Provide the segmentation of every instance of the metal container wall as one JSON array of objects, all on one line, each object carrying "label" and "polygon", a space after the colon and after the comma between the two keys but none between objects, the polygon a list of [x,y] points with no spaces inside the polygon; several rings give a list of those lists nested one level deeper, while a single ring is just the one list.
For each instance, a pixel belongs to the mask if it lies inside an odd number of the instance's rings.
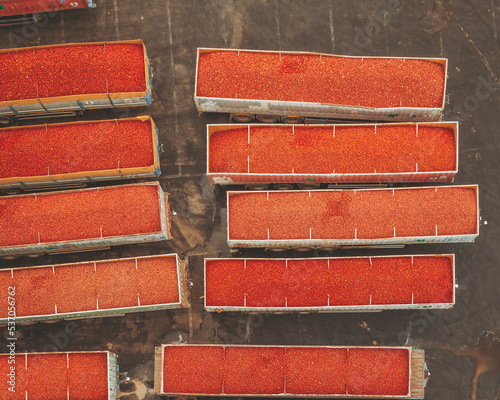
[{"label": "metal container wall", "polygon": [[[390,189],[359,189],[354,191],[361,192],[369,190],[376,190],[397,191],[404,190],[435,189],[451,187],[456,188],[471,188],[475,190],[476,196],[476,213],[477,217],[476,226],[476,232],[469,234],[446,235],[438,234],[431,236],[398,237],[400,236],[371,239],[359,239],[355,238],[343,239],[298,239],[276,240],[256,240],[234,239],[230,237],[230,202],[233,195],[264,193],[273,193],[269,192],[249,191],[227,192],[227,241],[230,248],[280,248],[284,249],[289,248],[324,248],[342,246],[365,246],[388,245],[401,245],[423,243],[446,243],[473,242],[479,233],[479,210],[478,185],[462,185],[460,186],[441,186],[437,187],[431,186],[421,187]],[[323,192],[334,191],[339,190],[319,190]],[[298,191],[287,191],[286,193],[300,192]],[[294,221],[285,221],[293,225]],[[313,193],[316,191],[309,191],[308,192]],[[299,191],[304,193],[307,191]]]},{"label": "metal container wall", "polygon": [[[252,127],[285,127],[289,126],[303,127],[309,125],[261,125],[253,124],[207,125],[207,178],[212,184],[229,185],[233,184],[278,183],[353,183],[396,182],[449,182],[453,180],[458,170],[458,122],[438,122],[434,123],[415,123],[416,126],[433,126],[453,129],[456,151],[456,168],[450,171],[418,172],[370,173],[336,174],[268,174],[246,172],[248,173],[212,172],[210,169],[210,139],[213,134],[224,131],[248,127],[249,131]],[[394,126],[395,124],[359,124],[355,125],[342,125],[342,127],[355,126],[385,126],[389,125]],[[311,125],[312,128],[320,126],[331,126],[333,130],[336,125]]]},{"label": "metal container wall", "polygon": [[[95,94],[88,94],[42,98],[29,99],[6,101],[0,102],[0,116],[19,116],[37,114],[50,114],[51,112],[70,111],[82,111],[94,109],[140,106],[150,105],[152,101],[152,84],[149,60],[144,44],[142,40],[129,40],[125,41],[107,42],[110,44],[134,44],[143,46],[146,83],[145,81],[146,92],[140,92],[109,93]],[[100,45],[105,46],[106,42],[86,42],[88,43],[73,43],[25,48],[9,49],[0,50],[0,54],[5,53],[18,52],[24,50],[32,50],[55,47],[60,47],[58,48],[86,45]]]},{"label": "metal container wall", "polygon": [[[431,303],[420,304],[416,303],[402,304],[382,304],[331,306],[332,305],[303,307],[293,307],[289,306],[283,307],[271,307],[263,306],[259,307],[241,306],[207,306],[207,279],[206,275],[207,267],[207,262],[213,261],[232,260],[245,261],[249,260],[270,261],[274,261],[278,260],[288,262],[288,260],[308,260],[303,258],[283,259],[271,259],[267,258],[255,259],[228,259],[206,258],[204,261],[204,308],[210,312],[248,312],[271,313],[319,312],[325,313],[342,312],[362,312],[409,309],[452,309],[455,303],[455,285],[452,286],[452,301],[448,303]],[[391,256],[375,256],[371,257],[340,257],[336,258],[318,257],[312,258],[315,260],[356,259],[376,259],[391,258]],[[445,257],[451,259],[452,265],[453,282],[455,282],[455,254],[441,255],[426,254],[425,257]],[[419,257],[419,255],[405,255],[392,257],[405,257],[413,259],[413,257]]]},{"label": "metal container wall", "polygon": [[5,188],[22,188],[26,189],[51,186],[57,187],[59,185],[78,182],[91,183],[98,181],[123,180],[159,177],[161,173],[159,162],[159,149],[158,130],[152,118],[148,116],[139,117],[116,120],[86,121],[82,121],[67,123],[61,123],[45,125],[23,126],[0,129],[0,135],[2,131],[15,131],[19,129],[26,129],[43,127],[62,126],[70,126],[85,124],[98,124],[107,122],[126,121],[133,121],[138,120],[151,124],[151,130],[153,147],[152,148],[154,160],[152,166],[141,167],[119,168],[111,170],[82,171],[71,173],[53,175],[4,178],[0,178],[0,189]]},{"label": "metal container wall", "polygon": [[[445,74],[444,90],[442,96],[442,104],[440,108],[410,108],[404,107],[382,108],[375,108],[291,101],[278,101],[222,98],[198,96],[197,87],[200,55],[207,52],[220,51],[237,51],[282,54],[304,54],[322,56],[332,56],[332,54],[324,54],[308,52],[285,52],[232,49],[206,48],[198,48],[197,56],[196,75],[194,101],[199,112],[238,113],[242,113],[285,116],[289,115],[293,116],[355,120],[386,121],[396,122],[409,121],[427,121],[431,122],[439,120],[444,110],[447,78]],[[447,59],[436,58],[386,57],[363,57],[334,55],[338,57],[352,58],[415,59],[439,63],[447,70]]]},{"label": "metal container wall", "polygon": [[411,394],[412,398],[423,399],[425,394],[425,388],[427,384],[428,378],[427,369],[427,365],[425,361],[425,354],[424,350],[412,348],[411,361],[411,377],[410,382]]},{"label": "metal container wall", "polygon": [[118,394],[119,390],[119,369],[117,361],[118,356],[115,354],[110,352],[106,352],[108,356],[108,400],[113,400],[117,399]]},{"label": "metal container wall", "polygon": [[34,13],[38,13],[60,11],[72,9],[95,8],[96,6],[94,0],[80,0],[64,1],[64,2],[53,0],[4,0],[2,3],[3,8],[0,8],[0,17],[19,15]]},{"label": "metal container wall", "polygon": [[[94,265],[98,263],[115,262],[133,260],[137,263],[138,261],[151,258],[158,258],[175,257],[177,268],[177,283],[179,298],[179,302],[149,305],[138,305],[134,307],[109,308],[98,310],[91,310],[70,312],[38,315],[20,316],[16,316],[16,321],[21,323],[47,321],[55,321],[63,319],[72,319],[100,317],[124,315],[128,313],[172,309],[187,307],[188,303],[186,283],[186,266],[184,261],[181,261],[177,254],[167,254],[163,255],[158,255],[126,258],[102,260],[93,262],[47,265],[32,267],[25,267],[6,269],[11,271],[12,277],[16,271],[22,270],[27,272],[43,268],[56,268],[70,265],[76,268],[80,265],[82,266],[87,264]],[[0,325],[8,323],[8,318],[0,318]],[[114,285],[111,281],[109,284]]]},{"label": "metal container wall", "polygon": [[[371,347],[365,346],[305,346],[239,345],[185,344],[178,345],[174,344],[165,344],[155,349],[155,371],[154,375],[155,389],[155,394],[159,395],[176,396],[214,396],[263,397],[268,397],[272,398],[277,397],[300,397],[305,396],[319,398],[377,398],[400,399],[424,399],[424,388],[426,384],[424,351],[410,347],[382,346]],[[313,349],[315,348],[324,349],[361,349],[402,349],[407,350],[409,355],[408,373],[409,372],[408,392],[407,396],[377,395],[327,394],[320,394],[308,393],[300,394],[283,392],[272,394],[250,394],[242,393],[237,395],[235,394],[219,393],[168,393],[164,392],[164,382],[168,380],[170,376],[164,376],[164,366],[170,361],[164,357],[164,349],[167,347],[187,347],[189,346],[210,347],[223,348],[224,350],[228,348],[243,348],[248,347],[274,349],[293,349]]]},{"label": "metal container wall", "polygon": [[[82,250],[109,246],[159,241],[171,239],[170,226],[171,226],[170,215],[170,208],[168,202],[168,195],[164,193],[160,185],[156,182],[131,185],[122,185],[120,188],[147,185],[155,186],[158,191],[158,204],[161,220],[161,231],[148,233],[126,235],[103,238],[97,238],[77,240],[63,240],[55,242],[34,244],[7,246],[0,247],[0,256],[19,255],[35,253],[48,253],[61,251]],[[110,185],[110,187],[96,188],[55,192],[42,194],[37,195],[41,196],[60,195],[64,193],[69,194],[82,191],[106,190],[115,187]],[[35,194],[28,194],[17,196],[5,196],[1,199],[14,198],[19,198],[27,196],[38,196]]]},{"label": "metal container wall", "polygon": [[[74,354],[78,355],[93,354],[99,353],[106,354],[107,384],[107,389],[108,393],[107,400],[117,400],[117,396],[119,391],[119,368],[117,362],[117,355],[108,351],[70,351],[68,352],[46,352],[20,353],[16,353],[15,357],[24,358],[29,361],[30,356],[46,356],[48,360],[52,356],[66,355],[68,357]],[[50,393],[51,382],[42,381],[46,384],[46,393]],[[29,387],[27,387],[28,390],[23,398],[29,399],[33,398],[29,391]],[[47,374],[51,374],[52,370],[48,370],[50,364],[47,365],[49,366],[45,368]],[[102,398],[97,399],[95,398],[89,397],[85,400],[102,400]],[[60,378],[59,376],[51,375],[54,381]],[[0,356],[7,356],[10,354],[0,354]],[[39,370],[40,365],[36,366]],[[44,399],[49,400],[46,396]],[[72,368],[70,364],[68,368]],[[28,365],[27,369],[29,369],[29,363]],[[68,388],[68,394],[69,392],[69,386]]]}]

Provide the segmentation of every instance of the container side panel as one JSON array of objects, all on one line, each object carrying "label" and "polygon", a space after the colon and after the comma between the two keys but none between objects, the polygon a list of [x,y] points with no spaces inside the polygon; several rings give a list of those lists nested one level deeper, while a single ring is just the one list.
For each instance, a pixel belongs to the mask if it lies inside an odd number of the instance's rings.
[{"label": "container side panel", "polygon": [[347,106],[323,105],[314,103],[306,104],[300,104],[293,102],[267,101],[257,101],[241,99],[234,99],[212,98],[197,98],[195,102],[199,112],[238,113],[265,114],[269,115],[284,116],[289,115],[314,118],[322,118],[392,122],[407,122],[420,121],[435,122],[439,120],[443,110],[440,108],[401,108],[369,109],[359,107]]}]

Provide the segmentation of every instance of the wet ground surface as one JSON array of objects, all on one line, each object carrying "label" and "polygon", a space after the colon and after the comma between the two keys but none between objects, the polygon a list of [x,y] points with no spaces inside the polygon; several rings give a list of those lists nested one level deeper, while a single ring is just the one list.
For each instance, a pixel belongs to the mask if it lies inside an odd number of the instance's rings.
[{"label": "wet ground surface", "polygon": [[[498,95],[500,68],[497,28],[500,23],[500,0],[400,0],[273,0],[267,1],[209,0],[97,0],[98,9],[85,11],[69,11],[51,16],[37,28],[26,26],[0,30],[0,48],[75,42],[144,39],[154,70],[153,105],[147,109],[93,112],[80,119],[118,118],[149,113],[157,123],[164,152],[161,157],[161,185],[170,195],[172,207],[178,214],[173,223],[173,241],[120,247],[105,251],[0,262],[0,268],[177,252],[187,261],[191,284],[191,309],[130,314],[124,317],[104,318],[18,327],[18,351],[90,350],[108,349],[118,354],[121,370],[128,371],[132,381],[122,386],[121,399],[153,399],[153,348],[165,342],[210,343],[376,345],[408,344],[425,349],[431,376],[426,392],[426,399],[455,400],[474,398],[488,400],[499,398],[500,376],[499,326],[500,322],[500,263],[498,198],[500,191],[498,174],[500,139],[498,134],[500,101]],[[193,99],[197,47],[222,47],[277,50],[297,50],[359,55],[447,57],[450,61],[447,93],[451,96],[444,119],[460,121],[460,156],[456,184],[480,184],[481,233],[475,243],[410,246],[402,250],[338,251],[330,255],[456,253],[456,308],[444,311],[390,311],[380,313],[252,316],[235,313],[212,314],[203,311],[203,257],[229,256],[226,239],[224,190],[212,188],[204,176],[206,157],[206,124],[228,122],[224,115],[198,115]],[[274,256],[256,249],[244,255],[253,257]],[[279,256],[304,256],[290,252]]]}]

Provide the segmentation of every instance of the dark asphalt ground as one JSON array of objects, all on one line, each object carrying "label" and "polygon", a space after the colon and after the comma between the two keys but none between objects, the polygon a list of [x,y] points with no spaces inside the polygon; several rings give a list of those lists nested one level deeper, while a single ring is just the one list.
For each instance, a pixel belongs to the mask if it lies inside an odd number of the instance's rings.
[{"label": "dark asphalt ground", "polygon": [[[79,118],[88,119],[110,118],[149,113],[157,123],[165,152],[161,158],[161,184],[170,195],[172,207],[178,213],[173,226],[174,239],[167,243],[118,247],[108,251],[0,262],[1,267],[93,260],[107,258],[177,252],[189,262],[188,270],[192,284],[191,309],[131,314],[125,317],[92,319],[52,324],[18,327],[18,351],[109,349],[118,354],[121,369],[129,372],[134,384],[123,386],[122,400],[152,399],[154,346],[181,340],[190,343],[313,344],[357,345],[406,344],[425,349],[431,376],[426,393],[428,400],[459,400],[471,398],[475,366],[483,373],[478,379],[477,400],[499,399],[500,369],[498,330],[500,323],[500,250],[496,245],[500,234],[498,205],[500,137],[497,132],[500,115],[498,91],[500,63],[497,27],[500,23],[500,0],[271,0],[267,1],[219,0],[97,0],[98,9],[59,13],[44,20],[38,28],[31,25],[0,30],[0,48],[79,42],[143,39],[154,69],[153,105],[149,109],[93,112]],[[390,311],[381,313],[251,316],[234,313],[209,314],[202,309],[203,281],[203,257],[229,256],[225,235],[225,197],[221,190],[212,188],[204,177],[206,157],[206,124],[228,122],[224,115],[198,115],[193,99],[197,47],[219,47],[276,50],[294,50],[357,55],[445,57],[449,59],[448,93],[451,99],[445,110],[445,119],[460,121],[459,170],[456,184],[480,184],[481,234],[475,243],[408,246],[403,250],[337,251],[333,255],[456,253],[456,308],[440,312]],[[246,255],[258,257],[269,255],[257,250]]]}]

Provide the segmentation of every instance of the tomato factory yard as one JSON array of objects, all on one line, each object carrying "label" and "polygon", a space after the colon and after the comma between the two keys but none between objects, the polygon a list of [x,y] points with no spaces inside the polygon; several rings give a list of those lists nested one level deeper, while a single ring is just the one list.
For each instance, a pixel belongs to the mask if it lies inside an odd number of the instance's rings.
[{"label": "tomato factory yard", "polygon": [[[496,238],[500,237],[498,210],[500,183],[498,176],[500,140],[497,133],[500,107],[497,88],[500,71],[497,31],[500,9],[498,1],[469,3],[465,1],[404,0],[302,1],[297,0],[251,1],[141,0],[96,0],[97,8],[53,13],[34,26],[9,27],[0,29],[0,49],[58,44],[143,39],[153,70],[153,104],[148,107],[95,110],[78,117],[50,120],[22,121],[20,125],[81,121],[109,120],[151,115],[159,131],[161,175],[158,180],[176,214],[172,222],[172,239],[168,241],[119,246],[106,250],[0,261],[1,268],[74,263],[132,257],[178,253],[187,263],[191,308],[133,313],[122,316],[77,320],[17,327],[17,352],[108,350],[117,354],[121,370],[130,372],[131,382],[122,385],[121,400],[153,400],[155,347],[170,343],[339,346],[408,345],[423,349],[431,375],[426,391],[426,399],[455,400],[470,399],[475,366],[488,359],[489,352],[476,352],[476,343],[484,332],[494,332],[483,337],[491,338],[500,326],[500,304],[498,290],[500,254]],[[206,124],[228,124],[228,115],[203,113],[200,117],[193,101],[197,47],[313,52],[365,56],[448,58],[447,94],[450,102],[445,106],[444,121],[459,121],[458,172],[452,185],[479,185],[479,235],[474,243],[448,243],[411,245],[401,249],[353,249],[299,253],[292,251],[277,254],[258,249],[247,250],[236,257],[257,258],[340,257],[421,254],[455,254],[456,272],[455,307],[448,310],[392,310],[375,313],[252,314],[235,312],[209,312],[204,310],[203,258],[232,257],[227,242],[227,218],[226,189],[211,185],[206,178],[207,154]],[[498,390],[498,374],[483,374],[478,379],[477,400],[493,400]],[[88,161],[78,142],[72,142],[67,148],[76,164],[86,165]],[[70,66],[64,72],[81,77],[82,70]],[[255,168],[262,168],[273,161],[262,156],[261,163],[255,163]],[[34,87],[19,81],[21,90],[34,91]],[[270,88],[265,81],[257,81],[259,87]],[[109,84],[121,86],[120,76]],[[1,336],[7,338],[7,328],[0,328]],[[277,144],[271,149],[273,155],[280,151]]]}]

